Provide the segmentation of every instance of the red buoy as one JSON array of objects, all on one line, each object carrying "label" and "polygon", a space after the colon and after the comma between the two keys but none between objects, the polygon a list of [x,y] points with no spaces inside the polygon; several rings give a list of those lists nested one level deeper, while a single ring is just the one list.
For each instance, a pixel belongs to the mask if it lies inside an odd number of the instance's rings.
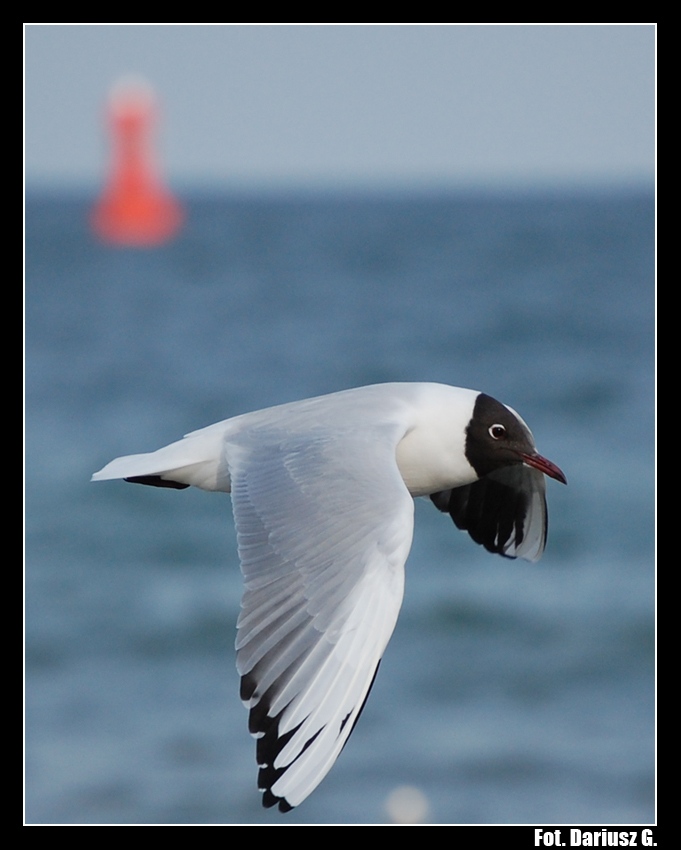
[{"label": "red buoy", "polygon": [[174,237],[183,223],[184,215],[181,206],[164,185],[160,176],[152,143],[152,129],[157,117],[156,103],[151,87],[138,81],[123,80],[114,86],[108,105],[107,123],[111,142],[111,159],[108,179],[101,195],[92,212],[91,221],[95,233],[106,242],[123,245],[151,246],[163,243]]}]

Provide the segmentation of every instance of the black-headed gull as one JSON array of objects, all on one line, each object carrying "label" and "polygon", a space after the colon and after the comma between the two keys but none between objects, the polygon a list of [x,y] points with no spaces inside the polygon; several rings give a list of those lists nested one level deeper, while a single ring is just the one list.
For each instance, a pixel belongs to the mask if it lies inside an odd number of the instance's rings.
[{"label": "black-headed gull", "polygon": [[249,730],[257,740],[258,781],[265,805],[287,811],[303,802],[330,770],[357,721],[396,621],[403,594],[404,567],[412,542],[414,496],[426,496],[490,552],[537,561],[544,550],[547,528],[544,474],[566,484],[562,470],[537,453],[530,429],[516,412],[482,392],[432,383],[392,383],[357,388],[241,415],[199,430],[155,452],[118,458],[93,475],[93,480],[119,479],[176,489],[191,486],[231,493],[239,553],[245,584],[236,645],[242,698],[249,711]]}]

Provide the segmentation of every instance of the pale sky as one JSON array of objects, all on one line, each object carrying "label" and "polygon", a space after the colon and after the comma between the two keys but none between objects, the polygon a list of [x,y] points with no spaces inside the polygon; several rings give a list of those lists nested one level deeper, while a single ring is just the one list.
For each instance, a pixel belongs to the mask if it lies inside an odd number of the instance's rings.
[{"label": "pale sky", "polygon": [[108,91],[121,75],[140,74],[156,89],[163,110],[158,143],[167,177],[173,184],[212,187],[342,187],[575,185],[653,183],[655,139],[655,24],[343,25],[126,25],[26,24],[25,29],[25,165],[27,186],[90,186],[100,182],[107,152],[102,117]]}]

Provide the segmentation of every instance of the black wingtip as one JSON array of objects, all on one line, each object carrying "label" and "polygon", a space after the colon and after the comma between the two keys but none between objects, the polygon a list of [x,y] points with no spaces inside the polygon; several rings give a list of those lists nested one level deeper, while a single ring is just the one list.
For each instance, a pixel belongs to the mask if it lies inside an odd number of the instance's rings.
[{"label": "black wingtip", "polygon": [[264,791],[262,801],[263,807],[267,808],[271,808],[278,805],[279,811],[283,813],[286,813],[292,810],[295,806],[290,805],[286,799],[278,797],[272,793],[269,789]]},{"label": "black wingtip", "polygon": [[158,475],[145,475],[143,476],[137,476],[127,477],[123,480],[130,483],[135,483],[159,487],[177,489],[187,489],[190,485],[170,480],[164,479]]},{"label": "black wingtip", "polygon": [[[529,505],[530,496],[522,487],[522,466],[518,465],[494,471],[471,484],[430,495],[431,501],[441,512],[448,513],[458,529],[467,531],[473,541],[492,553],[510,559],[515,559],[517,555],[507,554],[509,548],[516,550],[521,547],[525,536],[525,526]],[[543,536],[545,542],[547,532],[547,521],[545,517]],[[514,479],[521,475],[520,483]]]}]

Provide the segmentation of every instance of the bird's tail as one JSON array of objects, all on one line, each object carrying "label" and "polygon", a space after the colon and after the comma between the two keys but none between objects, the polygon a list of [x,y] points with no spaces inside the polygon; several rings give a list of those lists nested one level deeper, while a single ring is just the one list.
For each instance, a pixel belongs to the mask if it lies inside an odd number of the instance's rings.
[{"label": "bird's tail", "polygon": [[92,481],[119,479],[156,486],[181,489],[191,485],[208,490],[231,491],[223,441],[219,435],[206,429],[207,433],[197,432],[153,452],[120,457],[113,460],[92,476]]}]

